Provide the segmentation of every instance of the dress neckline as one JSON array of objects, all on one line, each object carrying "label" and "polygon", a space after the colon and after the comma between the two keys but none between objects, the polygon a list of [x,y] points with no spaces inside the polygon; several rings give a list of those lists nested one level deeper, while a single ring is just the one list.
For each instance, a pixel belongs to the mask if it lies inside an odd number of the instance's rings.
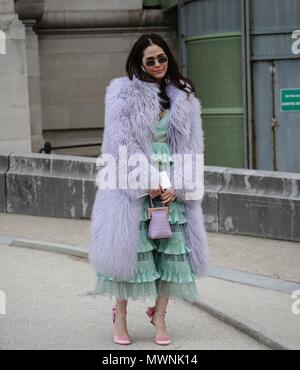
[{"label": "dress neckline", "polygon": [[159,121],[161,121],[165,116],[166,115],[168,114],[169,110],[170,109],[166,109],[164,114],[161,116]]}]

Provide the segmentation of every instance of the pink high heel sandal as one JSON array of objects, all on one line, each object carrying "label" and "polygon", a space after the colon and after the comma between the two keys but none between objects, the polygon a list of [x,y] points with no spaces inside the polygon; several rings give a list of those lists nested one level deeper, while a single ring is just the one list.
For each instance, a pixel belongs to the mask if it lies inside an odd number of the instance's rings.
[{"label": "pink high heel sandal", "polygon": [[[169,336],[155,336],[154,340],[156,344],[163,345],[167,345],[171,343],[171,337]],[[148,307],[146,314],[151,318],[150,323],[155,326],[154,322],[153,321],[153,317],[155,313],[155,306],[151,306],[153,307]],[[167,311],[164,312],[167,313]]]},{"label": "pink high heel sandal", "polygon": [[[113,339],[115,343],[125,345],[131,344],[131,340],[129,336],[125,335],[126,336],[118,336],[114,335]],[[116,311],[116,305],[113,305],[112,310],[112,317],[113,323],[115,323]]]}]

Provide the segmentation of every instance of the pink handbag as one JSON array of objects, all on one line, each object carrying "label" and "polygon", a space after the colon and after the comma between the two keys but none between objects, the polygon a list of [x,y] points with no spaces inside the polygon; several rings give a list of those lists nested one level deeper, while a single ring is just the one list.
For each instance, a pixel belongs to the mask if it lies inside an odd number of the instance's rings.
[{"label": "pink handbag", "polygon": [[148,208],[148,218],[150,218],[150,220],[148,228],[148,238],[151,239],[167,238],[172,236],[172,232],[170,224],[168,219],[169,207],[170,206],[155,207],[153,206],[153,202],[151,198],[150,199],[151,207]]}]

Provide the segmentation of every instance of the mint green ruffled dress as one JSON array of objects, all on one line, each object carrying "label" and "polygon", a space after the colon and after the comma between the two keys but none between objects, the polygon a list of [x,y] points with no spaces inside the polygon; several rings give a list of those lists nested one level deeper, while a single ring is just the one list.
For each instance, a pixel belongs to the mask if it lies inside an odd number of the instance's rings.
[{"label": "mint green ruffled dress", "polygon": [[[192,272],[188,258],[188,254],[190,250],[185,240],[184,229],[184,225],[187,221],[183,204],[177,202],[176,200],[169,205],[169,220],[173,234],[170,238],[156,239],[149,239],[147,236],[149,221],[146,208],[151,207],[150,203],[149,196],[145,196],[143,206],[141,209],[141,218],[139,232],[138,257],[138,267],[135,275],[132,279],[125,281],[118,281],[109,276],[98,273],[97,278],[96,287],[92,294],[107,295],[114,296],[118,299],[131,299],[135,300],[140,299],[155,298],[159,296],[168,296],[171,298],[184,299],[193,302],[199,298],[199,294],[195,281],[196,275]],[[154,139],[152,143],[152,153],[155,153],[154,161],[159,161],[159,167],[162,171],[167,164],[172,166],[173,162],[171,152],[168,144],[166,135],[168,127],[170,110],[166,110],[164,115],[157,124]],[[159,197],[153,199],[154,206],[162,206]]]}]

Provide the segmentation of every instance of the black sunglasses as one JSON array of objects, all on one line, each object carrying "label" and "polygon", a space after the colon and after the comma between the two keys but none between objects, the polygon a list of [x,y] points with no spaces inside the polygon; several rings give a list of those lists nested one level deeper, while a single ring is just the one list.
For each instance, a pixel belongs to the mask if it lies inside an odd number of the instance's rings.
[{"label": "black sunglasses", "polygon": [[[167,56],[161,56],[157,59],[160,65],[161,64],[162,64],[167,62],[168,60]],[[155,65],[155,59],[150,59],[145,61],[145,65],[149,67]]]}]

